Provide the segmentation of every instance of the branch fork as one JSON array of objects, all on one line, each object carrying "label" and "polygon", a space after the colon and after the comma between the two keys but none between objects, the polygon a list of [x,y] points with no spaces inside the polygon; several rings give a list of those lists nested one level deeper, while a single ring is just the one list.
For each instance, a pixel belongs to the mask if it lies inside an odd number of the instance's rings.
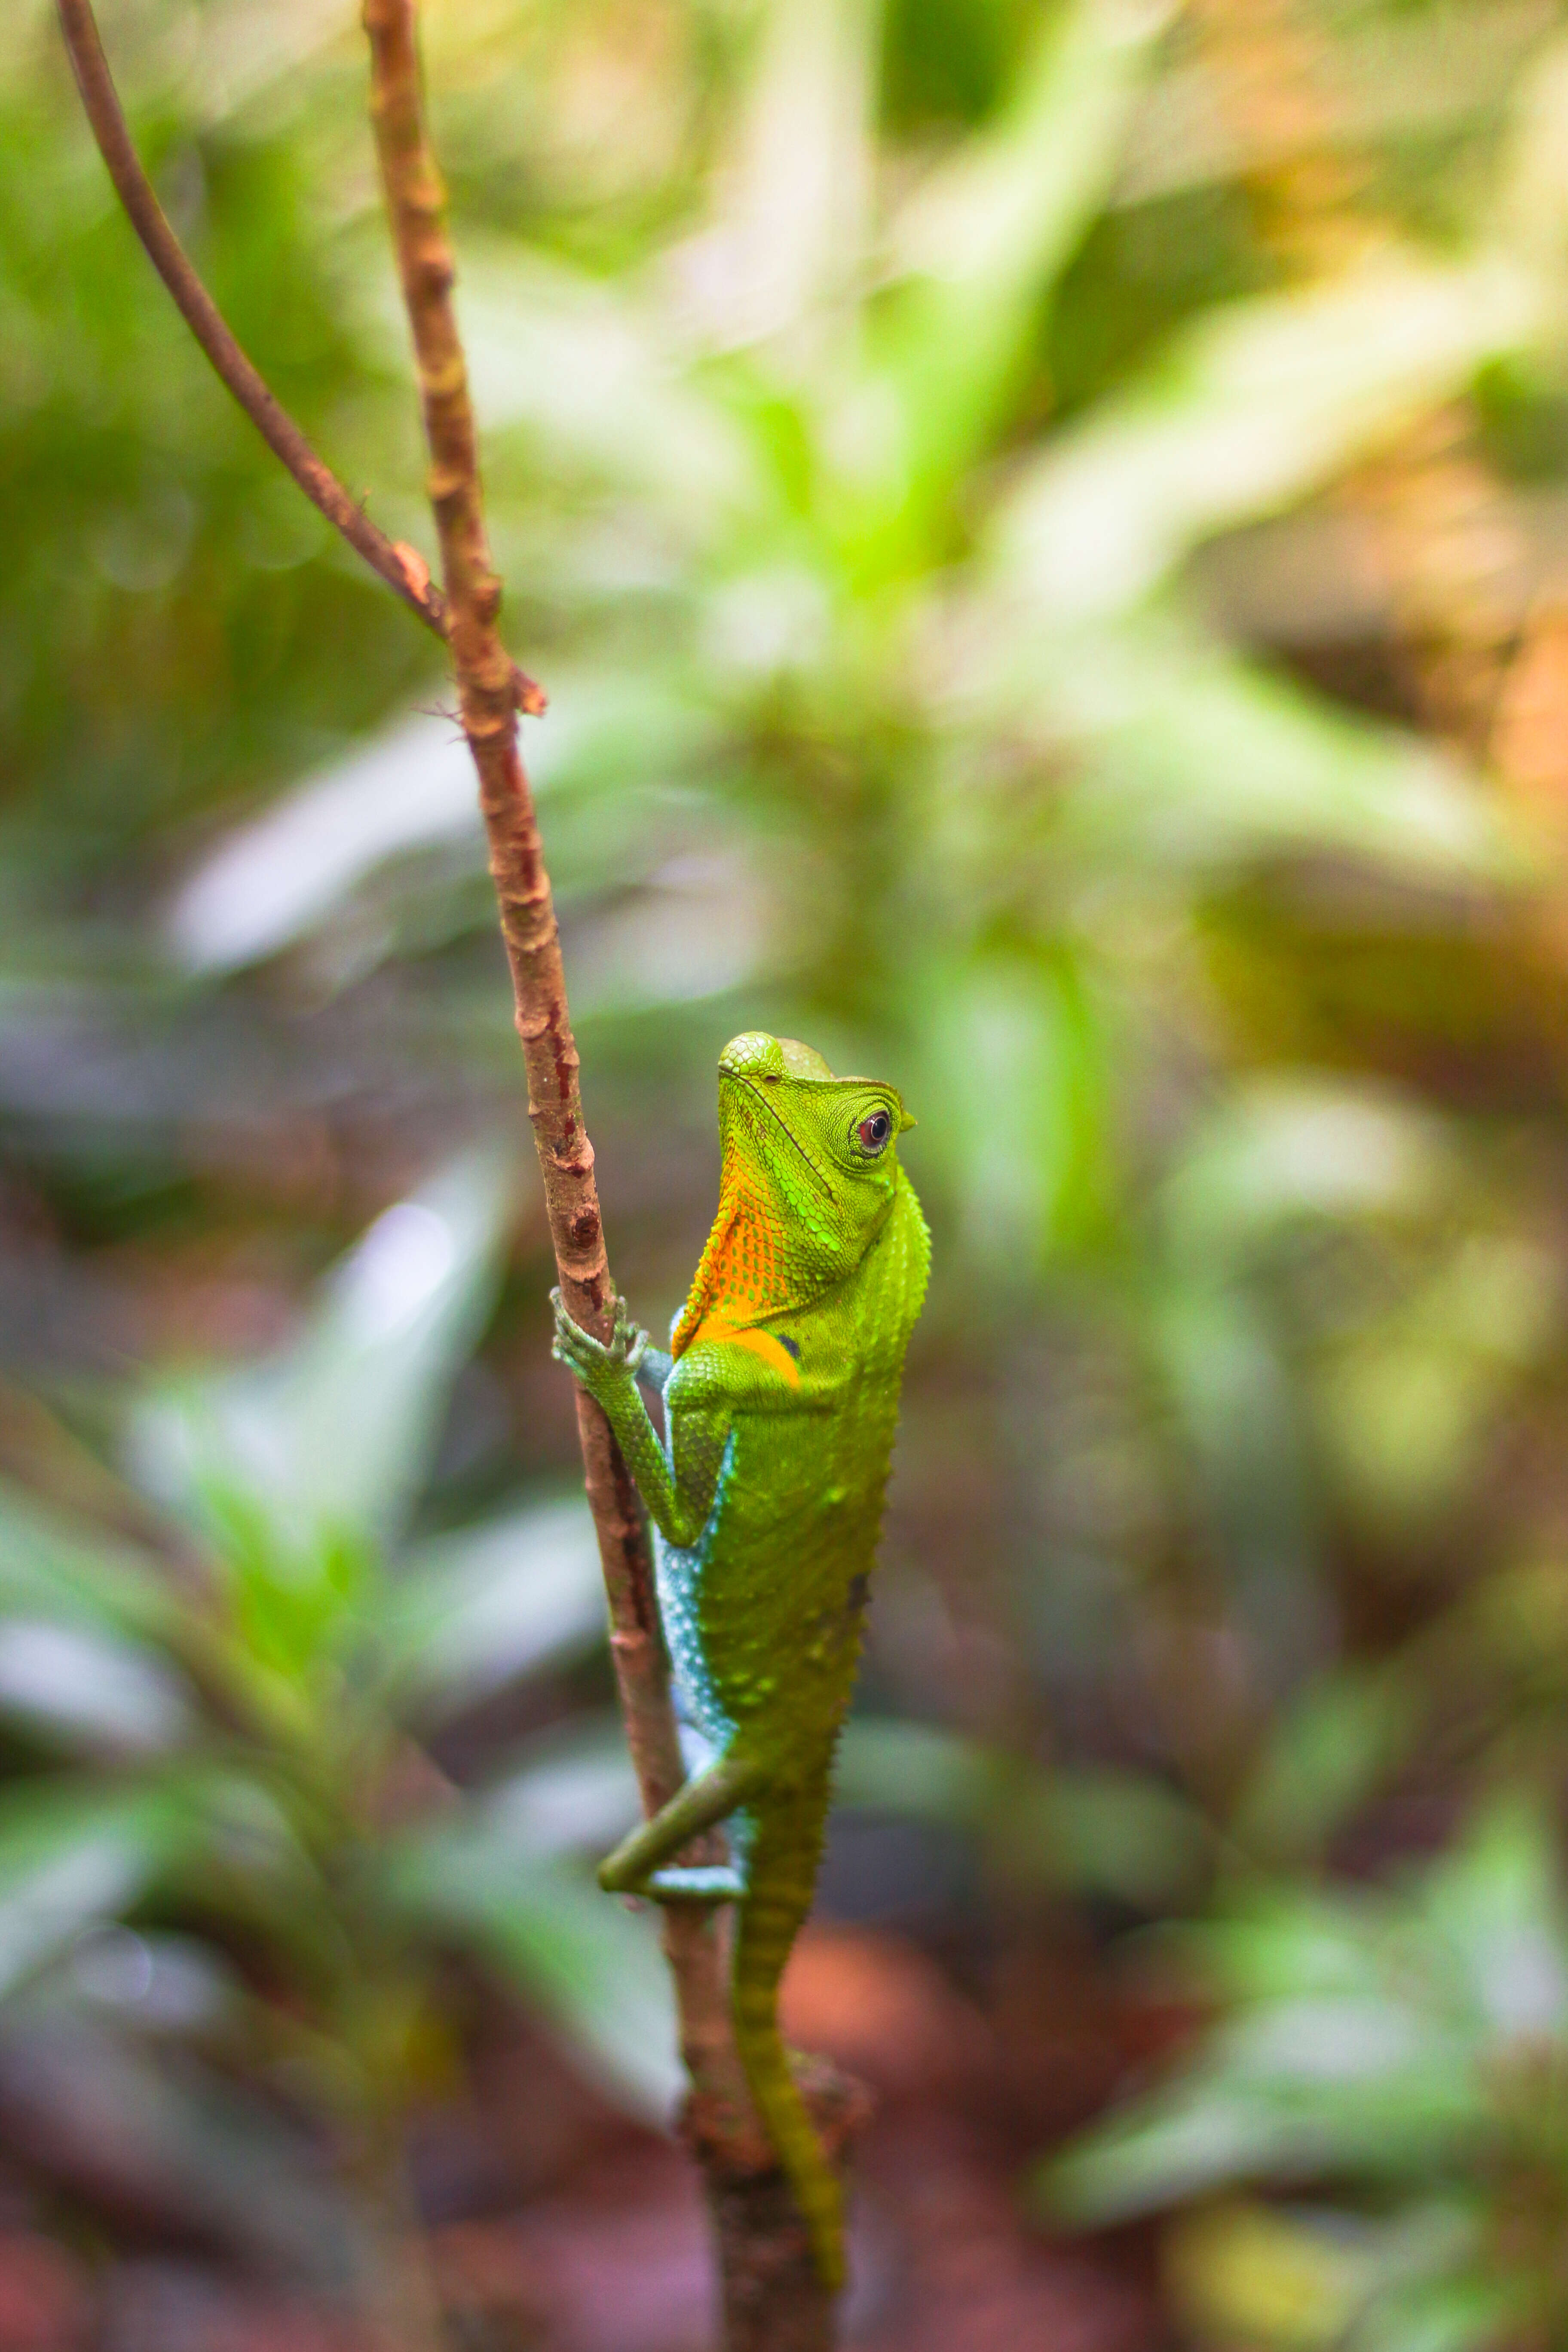
[{"label": "branch fork", "polygon": [[[445,224],[445,193],[426,124],[413,0],[363,0],[371,61],[371,117],[414,349],[429,457],[426,482],[439,543],[443,589],[417,549],[383,534],[314,450],[239,346],[175,236],[135,153],[89,0],[56,0],[84,107],[119,196],[154,267],[216,373],[307,497],[377,574],[450,649],[465,734],[474,761],[528,1083],[529,1106],[562,1293],[574,1321],[607,1339],[616,1304],[604,1238],[551,888],[519,740],[518,714],[542,714],[544,694],[512,661],[496,630],[502,593],[487,541],[467,366],[451,299],[456,269]],[[754,2114],[730,2023],[727,1916],[692,1904],[663,1908],[663,1943],[676,1993],[683,2055],[691,2084],[682,2127],[704,2174],[721,2273],[727,2352],[830,2352],[836,2337],[831,2303],[816,2280],[805,2231]],[[646,1814],[657,1813],[685,1780],[648,1556],[636,1491],[600,1407],[578,1386],[575,1401],[585,1480],[609,1603],[612,1654],[627,1740]],[[816,2061],[805,2062],[802,2080],[829,2146],[841,2148],[865,2112],[866,2095]]]}]

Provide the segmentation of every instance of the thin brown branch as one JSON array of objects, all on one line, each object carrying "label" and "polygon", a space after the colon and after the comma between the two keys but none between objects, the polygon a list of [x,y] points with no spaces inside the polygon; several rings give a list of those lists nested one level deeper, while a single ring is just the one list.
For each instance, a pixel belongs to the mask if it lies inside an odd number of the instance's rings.
[{"label": "thin brown branch", "polygon": [[[376,139],[415,349],[431,461],[429,485],[446,583],[443,595],[416,551],[380,533],[314,451],[237,344],[176,239],[139,163],[110,74],[89,0],[57,0],[62,26],[89,119],[122,204],[146,250],[215,369],[304,493],[376,572],[451,649],[466,734],[475,760],[556,1263],[568,1308],[585,1328],[607,1333],[614,1299],[572,1038],[553,903],[518,740],[517,711],[542,712],[543,695],[511,662],[495,629],[500,594],[486,541],[468,376],[450,299],[454,272],[444,226],[444,195],[425,127],[412,0],[365,0]],[[691,2085],[684,2127],[707,2182],[730,2352],[829,2352],[836,2340],[832,2303],[818,2283],[805,2231],[755,2116],[738,2058],[730,2015],[728,1952],[722,1914],[676,1905],[664,1911],[664,1945],[676,1991],[683,2054]],[[610,1607],[612,1648],[627,1739],[647,1813],[657,1811],[684,1779],[646,1543],[633,1487],[601,1411],[579,1391],[579,1435]],[[841,2147],[857,2122],[857,2094],[818,2063],[806,2089],[829,2147]]]},{"label": "thin brown branch", "polygon": [[[89,0],[56,0],[63,33],[87,117],[124,211],[182,315],[221,380],[306,496],[363,560],[437,635],[446,639],[449,627],[447,602],[417,551],[384,535],[312,447],[301,429],[276,398],[228,327],[178,240],[142,166],[113,83]],[[542,714],[546,699],[537,685],[514,667],[510,672],[516,706],[531,716]]]},{"label": "thin brown branch", "polygon": [[[372,116],[416,365],[430,462],[428,481],[451,616],[449,637],[466,734],[475,761],[529,1083],[530,1104],[562,1290],[574,1320],[607,1338],[614,1298],[579,1084],[556,922],[528,782],[521,759],[508,659],[495,629],[501,593],[487,544],[471,399],[452,298],[455,268],[445,224],[445,194],[426,127],[413,0],[363,0],[372,61]],[[679,2004],[683,2053],[693,2086],[686,2125],[708,2184],[732,2352],[830,2352],[832,2306],[816,2282],[804,2230],[761,2133],[744,2084],[731,2023],[726,1942],[714,1916],[693,1905],[665,1907],[664,1943]],[[609,1601],[619,1698],[646,1812],[654,1813],[684,1779],[647,1558],[634,1491],[601,1409],[579,1390],[578,1430]]]}]

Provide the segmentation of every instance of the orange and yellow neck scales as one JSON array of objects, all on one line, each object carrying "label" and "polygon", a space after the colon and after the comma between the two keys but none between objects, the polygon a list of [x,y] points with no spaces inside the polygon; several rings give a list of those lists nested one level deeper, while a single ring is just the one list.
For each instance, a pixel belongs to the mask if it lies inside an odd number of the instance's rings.
[{"label": "orange and yellow neck scales", "polygon": [[723,1345],[743,1349],[796,1389],[800,1384],[798,1361],[773,1333],[763,1328],[770,1317],[785,1315],[799,1297],[798,1275],[794,1279],[775,1204],[740,1163],[726,1172],[719,1213],[685,1307],[672,1331],[671,1352],[678,1362],[691,1345]]}]

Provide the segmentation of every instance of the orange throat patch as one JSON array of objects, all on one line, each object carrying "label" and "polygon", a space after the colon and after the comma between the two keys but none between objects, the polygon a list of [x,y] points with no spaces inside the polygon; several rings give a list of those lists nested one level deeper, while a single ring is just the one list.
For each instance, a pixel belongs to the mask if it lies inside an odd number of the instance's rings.
[{"label": "orange throat patch", "polygon": [[795,1301],[774,1203],[748,1188],[739,1176],[724,1187],[718,1214],[670,1344],[677,1360],[698,1339],[744,1346],[798,1387],[799,1367],[775,1337],[755,1327],[769,1317],[785,1311]]}]

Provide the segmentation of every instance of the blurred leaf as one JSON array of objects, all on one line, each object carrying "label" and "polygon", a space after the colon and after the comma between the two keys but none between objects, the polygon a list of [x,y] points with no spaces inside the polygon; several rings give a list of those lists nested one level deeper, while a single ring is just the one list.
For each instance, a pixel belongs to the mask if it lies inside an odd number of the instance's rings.
[{"label": "blurred leaf", "polygon": [[1195,1132],[1161,1187],[1160,1212],[1166,1246],[1175,1262],[1196,1272],[1246,1262],[1292,1223],[1432,1214],[1443,1202],[1451,1171],[1452,1149],[1434,1118],[1413,1103],[1362,1085],[1302,1073],[1244,1082]]},{"label": "blurred leaf", "polygon": [[322,1287],[303,1339],[269,1364],[155,1391],[132,1429],[132,1461],[148,1489],[238,1553],[241,1575],[262,1606],[272,1606],[284,1652],[336,1615],[357,1587],[363,1548],[399,1532],[424,1475],[452,1381],[476,1339],[494,1296],[510,1191],[509,1172],[495,1157],[474,1155],[453,1162],[417,1193],[384,1211]]},{"label": "blurred leaf", "polygon": [[1408,2019],[1381,2005],[1325,2002],[1282,2007],[1254,2034],[1239,2030],[1216,2050],[1214,2063],[1144,2101],[1134,2116],[1112,2119],[1049,2170],[1046,2184],[1050,2210],[1081,2223],[1121,2220],[1260,2178],[1287,2185],[1340,2175],[1397,2185],[1480,2162],[1488,2137],[1484,2090],[1462,2042],[1417,2033]]},{"label": "blurred leaf", "polygon": [[[554,465],[640,491],[673,551],[707,548],[724,526],[754,520],[762,491],[746,439],[721,404],[683,374],[658,312],[630,287],[609,288],[526,248],[477,247],[470,239],[464,252],[463,330],[478,414],[490,432],[523,426],[540,441]],[[405,320],[389,304],[384,325],[389,344],[401,355],[406,332]]]},{"label": "blurred leaf", "polygon": [[508,1850],[542,1862],[585,1856],[597,1860],[619,1841],[639,1818],[638,1791],[618,1713],[579,1717],[574,1724],[530,1741],[510,1775],[487,1791],[482,1801],[483,1816],[491,1834]]},{"label": "blurred leaf", "polygon": [[1421,2283],[1378,2298],[1352,2341],[1352,2352],[1484,2352],[1504,2341],[1521,2318],[1529,2325],[1531,2296],[1516,2281],[1462,2273],[1455,2277]]},{"label": "blurred leaf", "polygon": [[973,1827],[1016,1769],[1012,1759],[961,1736],[931,1726],[854,1716],[845,1726],[837,1758],[835,1792],[837,1803],[905,1811],[917,1817]]},{"label": "blurred leaf", "polygon": [[158,1563],[115,1535],[110,1535],[86,1522],[68,1518],[7,1480],[0,1479],[0,1612],[19,1617],[39,1617],[85,1629],[110,1627],[155,1637],[174,1625],[178,1613],[175,1597]]},{"label": "blurred leaf", "polygon": [[1236,2183],[1279,2171],[1286,2179],[1296,2179],[1297,2135],[1289,2117],[1266,2113],[1254,2102],[1215,2085],[1193,2084],[1185,2090],[1147,2096],[1131,2117],[1110,2117],[1037,2176],[1041,2208],[1049,2218],[1070,2227],[1098,2227],[1203,2197]]},{"label": "blurred leaf", "polygon": [[331,913],[369,869],[408,850],[455,838],[473,844],[477,856],[481,832],[471,760],[458,729],[446,719],[420,715],[291,792],[209,854],[182,887],[168,918],[171,942],[193,971],[223,972],[271,955]]},{"label": "blurred leaf", "polygon": [[1500,2045],[1516,2042],[1531,2048],[1549,2040],[1568,2042],[1568,1919],[1555,1826],[1544,1807],[1523,1791],[1509,1791],[1483,1806],[1457,1851],[1433,1866],[1425,1887],[1425,1915],[1464,1965],[1469,1991],[1484,2031]]},{"label": "blurred leaf", "polygon": [[408,1916],[430,1932],[455,1937],[484,1955],[549,2016],[589,2069],[622,2103],[650,2121],[668,2125],[682,2084],[671,1993],[658,1948],[657,1921],[647,1908],[635,1915],[562,1864],[544,1861],[531,1852],[515,1813],[504,1806],[471,1809],[466,1820],[449,1819],[426,1837],[408,1841],[388,1859],[388,1890]]},{"label": "blurred leaf", "polygon": [[1460,2206],[1434,2204],[1382,2222],[1325,2208],[1266,2206],[1252,2200],[1230,2200],[1173,2221],[1166,2235],[1165,2273],[1178,2315],[1201,2343],[1256,2345],[1261,2352],[1359,2347],[1359,2352],[1402,2352],[1426,2342],[1458,2347],[1493,2344],[1507,2299],[1485,2289],[1470,2269],[1479,2250],[1475,2216]]},{"label": "blurred leaf", "polygon": [[1167,2235],[1163,2268],[1177,2314],[1200,2340],[1324,2352],[1343,2344],[1375,2277],[1375,2257],[1365,2244],[1327,2218],[1292,2209],[1284,2210],[1229,2200],[1173,2224]]},{"label": "blurred leaf", "polygon": [[604,1584],[593,1520],[581,1496],[523,1507],[424,1546],[413,1553],[399,1571],[382,1634],[395,1682],[418,1713],[437,1717],[479,1702],[516,1676],[577,1655],[605,1640],[606,1622]]},{"label": "blurred leaf", "polygon": [[0,1997],[7,1993],[89,1927],[113,1917],[140,1898],[155,1877],[191,1851],[202,1832],[199,1814],[175,1792],[49,1786],[12,1790],[0,1808]]},{"label": "blurred leaf", "polygon": [[1220,530],[1279,509],[1398,432],[1433,403],[1461,388],[1485,362],[1523,346],[1540,328],[1540,296],[1530,276],[1498,255],[1441,271],[1390,249],[1337,278],[1223,310],[1185,331],[1145,383],[1116,397],[1024,469],[994,524],[994,558],[1003,577],[1041,621],[1075,625],[1122,613],[1142,602],[1196,541]]},{"label": "blurred leaf", "polygon": [[[1539,0],[1425,0],[1421,6],[1315,9],[1310,22],[1311,106],[1318,123],[1315,151],[1408,153],[1413,144],[1448,159],[1447,137],[1516,104],[1520,75],[1552,23],[1553,8]],[[1300,164],[1303,151],[1303,119],[1295,106],[1234,103],[1222,58],[1187,53],[1154,83],[1139,112],[1113,201],[1127,208],[1228,180],[1251,180]]]},{"label": "blurred leaf", "polygon": [[169,1666],[142,1649],[102,1633],[5,1615],[0,1618],[0,1712],[62,1746],[108,1759],[158,1753],[180,1743],[192,1728],[193,1716],[187,1694]]},{"label": "blurred leaf", "polygon": [[361,2252],[351,2200],[331,2178],[306,2135],[279,2114],[279,2105],[189,2057],[130,2041],[102,2024],[40,2002],[19,2008],[15,2019],[0,2023],[0,2084],[9,2126],[73,2184],[87,2182],[110,2207],[134,2213],[176,2237],[215,2242],[257,2265],[340,2296]]},{"label": "blurred leaf", "polygon": [[1132,627],[1078,647],[1078,659],[1035,674],[1052,682],[1056,723],[1076,736],[1085,754],[1085,779],[1068,795],[1064,813],[1067,839],[1079,856],[1123,866],[1134,861],[1152,874],[1217,870],[1260,856],[1340,852],[1422,881],[1450,877],[1518,883],[1529,872],[1519,828],[1495,803],[1489,803],[1459,761],[1439,747],[1339,710],[1182,629]]},{"label": "blurred leaf", "polygon": [[242,2021],[247,1995],[239,1971],[209,1947],[185,1936],[134,1931],[114,1924],[78,1938],[70,1952],[68,1972],[70,1997],[100,2015],[142,2035],[205,2034],[237,2026]]},{"label": "blurred leaf", "polygon": [[[75,1526],[89,1549],[128,1543],[136,1553],[150,1546],[155,1559],[144,1566],[160,1585],[165,1579],[161,1555],[169,1544],[171,1529],[114,1469],[42,1399],[0,1377],[0,1499],[5,1496],[8,1477],[18,1479],[35,1510],[58,1515],[61,1533]],[[3,1571],[5,1544],[0,1542],[0,1575]]]},{"label": "blurred leaf", "polygon": [[1061,1767],[1053,1774],[1056,1827],[1062,1872],[1069,1885],[1152,1910],[1184,1901],[1205,1879],[1211,1858],[1211,1840],[1205,1822],[1179,1793],[1150,1776],[1107,1768]]},{"label": "blurred leaf", "polygon": [[1370,1319],[1329,1355],[1315,1401],[1320,1431],[1347,1500],[1364,1522],[1380,1529],[1418,1534],[1437,1525],[1464,1488],[1521,1378],[1549,1343],[1555,1325],[1556,1265],[1539,1247],[1521,1238],[1472,1234],[1460,1247],[1445,1250],[1426,1281],[1413,1285],[1384,1317]]},{"label": "blurred leaf", "polygon": [[[388,862],[443,845],[459,850],[476,877],[484,873],[484,846],[472,761],[458,726],[446,717],[418,715],[293,789],[211,851],[184,883],[169,911],[169,938],[183,961],[195,971],[221,973],[266,958],[340,916],[346,899]],[[616,846],[639,841],[630,796],[639,782],[672,782],[708,748],[713,719],[664,677],[623,674],[614,680],[552,681],[550,715],[528,738],[529,769],[536,797],[548,803],[613,787],[617,794]],[[573,879],[574,861],[556,838],[573,830],[561,809],[552,828],[552,864],[558,881]],[[491,925],[494,916],[480,897],[474,919]],[[641,878],[622,869],[608,879]]]},{"label": "blurred leaf", "polygon": [[[974,1264],[995,1277],[1080,1249],[1103,1226],[1109,1045],[1077,966],[1068,958],[991,953],[926,973],[927,1003],[919,1031],[926,1065],[921,1097],[946,1106],[931,1144],[960,1207],[964,1241]],[[984,1129],[987,1149],[975,1154],[972,1138]]]},{"label": "blurred leaf", "polygon": [[707,842],[671,860],[642,889],[622,892],[611,904],[578,914],[569,926],[575,1002],[587,1013],[629,1013],[696,1002],[756,982],[766,964],[788,940],[781,929],[770,883],[776,877],[777,854],[764,843],[752,855],[717,824],[691,828]]},{"label": "blurred leaf", "polygon": [[1004,1867],[1139,1906],[1159,1906],[1202,1878],[1208,1850],[1204,1824],[1174,1791],[1136,1773],[1079,1767],[1049,1771],[933,1727],[856,1717],[847,1725],[840,1745],[835,1788],[836,1802],[950,1824],[985,1837]]},{"label": "blurred leaf", "polygon": [[866,247],[872,162],[868,138],[875,37],[879,12],[873,0],[773,0],[759,13],[754,68],[739,111],[733,155],[721,183],[717,221],[689,259],[711,320],[727,341],[742,341],[796,331],[852,289]]},{"label": "blurred leaf", "polygon": [[1541,270],[1547,286],[1560,288],[1568,253],[1568,172],[1564,169],[1565,131],[1568,127],[1568,44],[1560,37],[1545,42],[1530,60],[1512,98],[1509,132],[1500,178],[1497,224],[1510,247]]},{"label": "blurred leaf", "polygon": [[288,1680],[308,1669],[332,1635],[363,1609],[373,1587],[377,1563],[367,1543],[357,1534],[322,1526],[312,1539],[281,1537],[274,1513],[259,1503],[255,1492],[210,1478],[202,1497],[216,1543],[234,1584],[236,1622],[247,1663]]},{"label": "blurred leaf", "polygon": [[1568,2054],[1568,1916],[1552,1827],[1544,1811],[1512,1793],[1482,1809],[1452,1854],[1438,1858],[1402,1893],[1256,1894],[1235,1916],[1182,1937],[1224,2007],[1200,2047],[1166,2084],[1113,2114],[1041,2174],[1042,2190],[1054,2209],[1083,2221],[1128,2216],[1250,2180],[1289,2183],[1331,2179],[1394,2193],[1451,2185],[1483,2191],[1510,2160],[1539,2167],[1544,2115],[1518,2095],[1550,2054],[1555,2073]]},{"label": "blurred leaf", "polygon": [[1321,1861],[1329,1843],[1408,1752],[1423,1720],[1418,1693],[1395,1672],[1344,1666],[1320,1676],[1294,1696],[1270,1728],[1228,1827],[1254,1861],[1279,1867],[1301,1867]]},{"label": "blurred leaf", "polygon": [[893,227],[898,266],[916,280],[897,292],[880,341],[899,387],[908,444],[897,488],[917,509],[975,456],[1016,382],[1035,310],[1100,205],[1118,160],[1133,99],[1152,43],[1172,14],[1164,0],[1070,0],[1039,24],[1002,118],[929,175]]}]

